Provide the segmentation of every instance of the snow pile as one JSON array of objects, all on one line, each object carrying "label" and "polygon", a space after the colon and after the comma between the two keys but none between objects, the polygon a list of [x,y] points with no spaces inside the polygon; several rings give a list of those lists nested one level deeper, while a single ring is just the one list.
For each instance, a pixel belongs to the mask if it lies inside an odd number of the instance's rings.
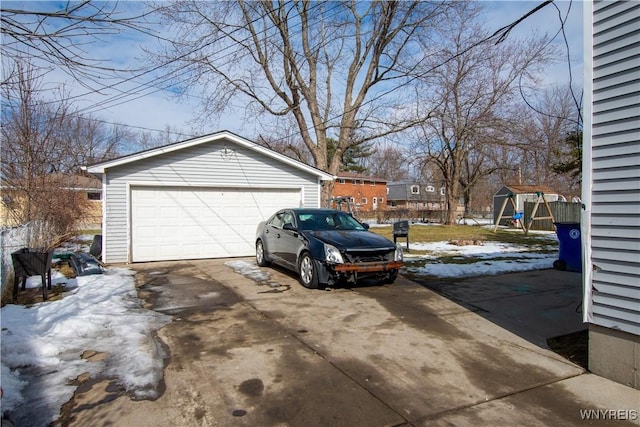
[{"label": "snow pile", "polygon": [[[2,331],[2,412],[10,411],[22,404],[28,406],[29,420],[20,420],[20,415],[15,413],[17,425],[47,425],[58,417],[60,407],[71,398],[77,387],[71,383],[85,372],[92,377],[113,377],[129,393],[140,400],[157,398],[157,387],[162,378],[164,353],[154,337],[157,330],[171,321],[170,317],[142,308],[135,290],[133,272],[127,269],[110,268],[102,275],[84,276],[67,281],[66,287],[71,289],[61,300],[38,303],[31,307],[8,305],[1,309]],[[82,357],[85,352],[105,353],[105,357],[90,361]],[[40,279],[34,281],[29,280],[30,286],[40,286]]]}]

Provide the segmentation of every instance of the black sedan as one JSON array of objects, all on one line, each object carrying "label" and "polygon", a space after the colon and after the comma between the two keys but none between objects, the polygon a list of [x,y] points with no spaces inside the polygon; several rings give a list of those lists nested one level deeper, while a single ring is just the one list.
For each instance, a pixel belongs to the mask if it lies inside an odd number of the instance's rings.
[{"label": "black sedan", "polygon": [[348,213],[330,209],[307,209],[301,208],[280,210],[258,226],[256,236],[256,260],[258,265],[265,266],[274,263],[298,273],[302,285],[308,288],[317,288],[342,282],[355,283],[361,278],[372,277],[389,284],[394,282],[403,263],[403,256],[401,247],[382,236],[368,231],[368,225],[360,223]]}]

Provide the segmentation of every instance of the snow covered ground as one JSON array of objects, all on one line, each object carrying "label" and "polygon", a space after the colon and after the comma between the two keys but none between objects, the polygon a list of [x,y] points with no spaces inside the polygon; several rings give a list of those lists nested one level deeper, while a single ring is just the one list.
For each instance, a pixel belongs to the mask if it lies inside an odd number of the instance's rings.
[{"label": "snow covered ground", "polygon": [[[156,388],[162,378],[164,352],[155,337],[156,331],[171,321],[171,317],[142,308],[142,301],[137,298],[132,270],[120,268],[107,268],[104,274],[68,279],[56,271],[52,284],[64,284],[66,290],[62,299],[38,303],[31,306],[7,305],[0,310],[0,319],[2,328],[0,384],[3,392],[1,402],[2,413],[13,412],[17,425],[46,426],[56,419],[63,404],[70,400],[76,388],[73,383],[82,373],[113,378],[132,396],[139,399],[156,397]],[[483,245],[458,246],[444,242],[434,243],[412,243],[410,252],[406,254],[406,272],[419,275],[441,277],[461,277],[550,268],[557,257],[557,239],[554,233],[546,233],[549,238],[549,246],[533,247],[485,241]],[[249,268],[261,280],[260,269],[251,262],[242,261],[242,265],[230,265],[235,268]],[[37,287],[41,284],[39,276],[28,279],[28,287]],[[428,251],[428,255],[417,255],[414,251]]]},{"label": "snow covered ground", "polygon": [[[405,265],[404,272],[413,274],[411,275],[445,278],[466,277],[501,274],[511,272],[553,268],[553,264],[558,258],[557,248],[558,244],[556,233],[545,233],[544,237],[548,237],[549,244],[527,246],[498,242],[485,242],[481,245],[472,245],[460,246],[446,242],[424,243],[411,243],[409,252],[405,254]],[[411,251],[428,251],[429,255],[413,255]]]},{"label": "snow covered ground", "polygon": [[[57,271],[52,281],[54,285],[64,283],[67,291],[62,299],[35,304],[31,307],[9,304],[0,309],[2,330],[1,359],[2,412],[12,411],[22,404],[28,404],[27,414],[22,410],[16,411],[14,420],[18,426],[46,426],[56,419],[63,404],[70,400],[77,387],[71,383],[83,373],[112,377],[133,396],[139,399],[156,397],[157,387],[163,375],[163,350],[155,338],[155,331],[171,321],[171,317],[144,309],[136,294],[133,270],[109,267],[104,274],[67,279]],[[28,287],[40,287],[40,277],[31,277],[28,282]],[[107,358],[89,356],[104,353]]]}]

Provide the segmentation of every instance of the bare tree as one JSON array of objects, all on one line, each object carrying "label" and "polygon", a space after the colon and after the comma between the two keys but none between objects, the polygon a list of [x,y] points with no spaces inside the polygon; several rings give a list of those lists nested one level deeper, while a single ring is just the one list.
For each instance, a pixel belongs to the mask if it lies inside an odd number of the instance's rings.
[{"label": "bare tree", "polygon": [[490,150],[486,150],[485,147],[490,147],[493,142],[488,136],[475,142],[469,152],[467,156],[462,159],[460,175],[459,176],[459,183],[463,198],[465,213],[470,213],[473,205],[473,197],[476,187],[487,177],[491,175],[499,169],[498,165],[491,160],[490,155]]},{"label": "bare tree", "polygon": [[272,137],[260,135],[256,142],[261,145],[299,161],[310,165],[314,165],[309,150],[300,139],[291,134],[292,135],[286,135],[282,137]]},{"label": "bare tree", "polygon": [[579,182],[575,182],[571,177],[557,172],[554,167],[562,156],[561,151],[565,146],[568,135],[580,130],[580,123],[576,113],[575,106],[572,94],[568,87],[554,87],[542,92],[536,102],[530,102],[527,107],[528,119],[521,130],[520,137],[524,144],[523,149],[524,153],[521,165],[523,172],[530,180],[534,180],[533,184],[543,184],[566,194],[579,195]]},{"label": "bare tree", "polygon": [[101,160],[116,156],[115,147],[119,145],[112,140],[119,138],[111,133],[105,132],[98,122],[83,120],[76,114],[64,95],[60,95],[61,100],[55,102],[43,100],[42,76],[38,69],[25,62],[18,62],[10,77],[2,87],[1,170],[3,193],[2,202],[14,223],[21,224],[36,220],[47,224],[45,230],[49,235],[40,236],[43,245],[53,244],[55,240],[70,231],[87,201],[87,195],[73,191],[74,183],[68,176],[73,172],[79,172],[79,166],[90,160]]},{"label": "bare tree", "polygon": [[122,150],[125,155],[134,152],[147,150],[175,143],[185,138],[186,136],[173,126],[167,125],[162,133],[145,131],[140,132],[136,135],[131,135],[131,144],[126,148]]},{"label": "bare tree", "polygon": [[15,63],[16,66],[7,82],[2,88],[2,175],[5,180],[16,178],[29,181],[36,177],[45,175],[59,164],[64,150],[59,145],[61,134],[72,113],[71,105],[63,99],[56,102],[44,102],[42,95],[42,76],[40,70],[23,61]]},{"label": "bare tree", "polygon": [[[290,116],[294,118],[299,136],[311,154],[315,166],[334,174],[338,172],[343,153],[350,147],[403,130],[416,123],[415,111],[407,108],[408,84],[414,77],[415,67],[429,54],[416,43],[421,38],[424,46],[434,27],[442,23],[439,18],[444,10],[458,4],[420,1],[402,2],[311,2],[303,1],[281,2],[258,1],[216,2],[181,1],[162,8],[167,24],[175,28],[178,36],[156,60],[174,67],[176,79],[184,88],[197,87],[204,96],[202,117],[223,111],[233,103],[246,102],[246,115],[252,117],[267,114],[277,117]],[[336,151],[331,160],[327,157],[328,138],[338,140]]]},{"label": "bare tree", "polygon": [[10,7],[17,4],[0,4],[2,44],[0,46],[0,53],[4,59],[18,60],[28,54],[32,63],[39,62],[48,66],[57,67],[74,77],[77,82],[86,86],[91,82],[98,88],[103,86],[101,80],[105,73],[110,74],[126,71],[132,71],[106,65],[102,59],[92,56],[90,46],[92,42],[127,31],[133,31],[141,33],[151,33],[146,17],[150,12],[137,11],[137,7],[116,2],[93,2],[89,0],[72,2],[22,2],[19,7]]},{"label": "bare tree", "polygon": [[531,77],[536,68],[550,59],[550,52],[546,47],[546,40],[540,39],[508,44],[482,43],[490,38],[476,22],[477,4],[464,2],[463,7],[448,11],[449,30],[441,33],[442,52],[434,56],[437,66],[424,78],[425,92],[424,104],[435,106],[431,117],[419,127],[419,141],[416,147],[417,155],[425,157],[436,165],[441,172],[446,189],[446,201],[447,213],[445,222],[451,224],[455,222],[458,201],[479,176],[488,173],[473,169],[471,165],[482,166],[486,153],[483,146],[491,142],[487,137],[492,129],[506,129],[509,125],[508,119],[519,81]]},{"label": "bare tree", "polygon": [[367,168],[372,176],[385,179],[390,182],[408,180],[410,176],[410,165],[409,160],[403,151],[397,147],[389,145],[390,146],[378,147],[367,160]]}]

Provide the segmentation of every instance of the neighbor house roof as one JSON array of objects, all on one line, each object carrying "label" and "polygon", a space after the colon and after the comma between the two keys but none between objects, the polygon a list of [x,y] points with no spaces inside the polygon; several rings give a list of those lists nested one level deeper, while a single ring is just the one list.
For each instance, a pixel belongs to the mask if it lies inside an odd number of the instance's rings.
[{"label": "neighbor house roof", "polygon": [[182,149],[216,141],[229,141],[241,146],[277,160],[301,170],[317,176],[324,181],[334,180],[335,176],[262,146],[228,131],[222,131],[217,133],[207,135],[148,150],[136,153],[86,167],[87,172],[95,174],[103,174],[108,169],[159,155],[170,153]]},{"label": "neighbor house roof", "polygon": [[[387,183],[388,193],[387,200],[404,201],[416,201],[420,202],[429,201],[439,201],[441,198],[440,192],[433,183],[405,182]],[[411,186],[419,186],[419,191],[417,195],[411,192]],[[431,192],[426,191],[426,187],[434,187],[435,191]]]},{"label": "neighbor house roof", "polygon": [[353,179],[357,179],[373,181],[384,183],[388,181],[384,178],[380,178],[351,172],[338,172],[336,176],[338,177],[336,178]]},{"label": "neighbor house roof", "polygon": [[[50,185],[59,188],[78,191],[81,190],[101,190],[102,186],[101,180],[94,176],[82,174],[74,174],[53,173],[34,178],[46,185]],[[5,179],[0,179],[0,188],[8,190],[11,189],[20,188],[23,184],[26,185],[26,180],[22,180],[10,182]]]}]

